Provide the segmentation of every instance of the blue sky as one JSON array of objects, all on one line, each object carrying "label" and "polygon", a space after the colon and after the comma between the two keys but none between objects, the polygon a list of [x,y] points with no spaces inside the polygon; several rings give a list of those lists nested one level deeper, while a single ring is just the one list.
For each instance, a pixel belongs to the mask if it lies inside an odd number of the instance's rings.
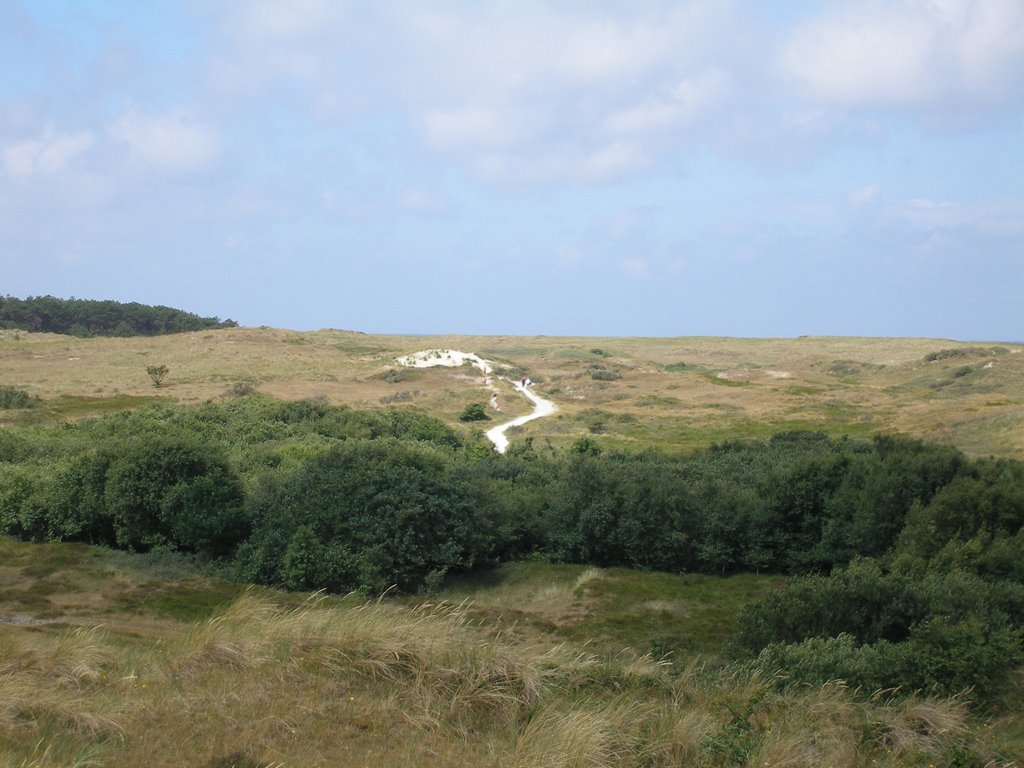
[{"label": "blue sky", "polygon": [[406,333],[767,336],[828,335],[923,336],[981,340],[1024,340],[1024,4],[1018,0],[699,1],[423,2],[321,0],[133,2],[0,2],[0,294],[102,298],[170,305],[251,325]]}]

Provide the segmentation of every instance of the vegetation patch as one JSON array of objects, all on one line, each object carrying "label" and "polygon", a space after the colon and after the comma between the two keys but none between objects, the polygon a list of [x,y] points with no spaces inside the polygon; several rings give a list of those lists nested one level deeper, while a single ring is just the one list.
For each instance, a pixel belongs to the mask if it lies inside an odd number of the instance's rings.
[{"label": "vegetation patch", "polygon": [[708,373],[702,375],[704,379],[717,386],[734,387],[744,387],[751,386],[751,382],[747,380],[726,378],[721,375]]},{"label": "vegetation patch", "polygon": [[662,407],[671,408],[675,408],[682,405],[680,398],[672,396],[648,395],[643,397],[637,398],[635,402],[638,407],[647,408],[658,408]]},{"label": "vegetation patch", "polygon": [[664,366],[664,371],[671,373],[677,373],[695,370],[697,370],[697,366],[690,365],[684,362],[676,362]]},{"label": "vegetation patch", "polygon": [[33,407],[39,403],[39,399],[31,395],[25,390],[10,386],[0,386],[0,409],[24,409]]},{"label": "vegetation patch", "polygon": [[400,383],[416,379],[422,377],[422,370],[406,366],[401,367],[389,368],[374,375],[372,378],[391,383]]},{"label": "vegetation patch", "polygon": [[134,586],[118,595],[114,603],[115,609],[133,614],[150,614],[183,622],[193,622],[207,619],[225,608],[242,594],[244,588],[238,584],[225,581],[193,578],[185,581],[150,580]]},{"label": "vegetation patch", "polygon": [[459,420],[464,422],[485,421],[490,419],[483,404],[479,403],[471,403],[464,408],[459,417]]},{"label": "vegetation patch", "polygon": [[379,402],[386,405],[407,403],[411,402],[420,395],[420,390],[414,390],[412,391],[404,390],[399,392],[379,398]]},{"label": "vegetation patch", "polygon": [[617,370],[612,369],[601,366],[592,366],[587,370],[591,379],[599,381],[614,381],[621,378],[621,373]]},{"label": "vegetation patch", "polygon": [[968,346],[941,350],[926,354],[922,359],[924,363],[929,363],[943,360],[970,357],[986,357],[1009,354],[1009,348],[1001,346],[982,347],[978,346]]},{"label": "vegetation patch", "polygon": [[159,403],[169,403],[171,399],[156,395],[122,395],[96,396],[63,395],[42,402],[40,407],[33,410],[30,416],[28,413],[22,423],[44,423],[48,421],[67,421],[86,417],[90,417],[119,413],[126,410]]}]

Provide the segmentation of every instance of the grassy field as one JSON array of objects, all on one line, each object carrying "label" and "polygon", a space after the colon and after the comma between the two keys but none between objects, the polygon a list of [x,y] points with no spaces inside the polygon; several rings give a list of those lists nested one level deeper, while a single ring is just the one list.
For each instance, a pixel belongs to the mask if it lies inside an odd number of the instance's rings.
[{"label": "grassy field", "polygon": [[[200,574],[188,561],[168,554],[131,555],[75,544],[27,544],[0,538],[0,767],[197,765],[209,768],[337,765],[570,767],[599,766],[1007,766],[1024,764],[1024,718],[971,709],[963,699],[895,698],[891,692],[851,691],[839,683],[809,688],[761,678],[730,662],[724,650],[742,606],[783,584],[779,576],[746,574],[722,578],[519,561],[450,580],[428,603],[412,597],[373,601],[257,589]],[[153,338],[91,339],[0,330],[0,383],[37,397],[31,408],[0,410],[0,424],[57,424],[157,402],[201,403],[255,392],[286,399],[313,399],[365,408],[414,407],[472,434],[457,418],[467,404],[490,399],[477,370],[401,368],[396,356],[431,348],[455,348],[489,358],[513,376],[528,375],[560,411],[509,434],[513,441],[532,438],[536,450],[558,450],[587,435],[606,447],[687,451],[724,440],[764,437],[783,429],[821,429],[838,436],[900,432],[954,445],[970,454],[1024,458],[1024,357],[1021,345],[914,339],[637,339],[373,336],[352,332],[238,328]],[[526,413],[529,405],[502,382],[500,419]],[[155,388],[145,370],[155,364],[170,368],[163,386]]]},{"label": "grassy field", "polygon": [[[433,601],[369,601],[249,589],[192,573],[186,562],[166,556],[133,556],[79,545],[19,543],[0,538],[0,766],[320,766],[324,765],[577,767],[760,766],[841,766],[1014,765],[1023,758],[1019,718],[972,714],[962,701],[851,692],[841,685],[786,687],[727,665],[717,656],[725,628],[745,601],[779,583],[775,577],[700,579],[521,562],[450,586]],[[682,650],[664,657],[655,652],[670,634],[682,640]]]},{"label": "grassy field", "polygon": [[[420,409],[454,424],[467,403],[488,401],[490,394],[473,368],[405,370],[394,363],[398,355],[439,347],[474,352],[505,366],[515,375],[530,374],[539,392],[559,404],[559,413],[509,433],[513,440],[531,436],[537,449],[564,447],[585,434],[610,447],[649,447],[685,451],[727,439],[759,438],[783,429],[813,429],[855,436],[895,431],[957,446],[969,454],[1024,458],[1024,357],[1022,345],[922,339],[838,338],[760,339],[704,338],[669,339],[536,337],[380,336],[333,330],[300,333],[266,328],[238,328],[150,338],[85,338],[0,331],[0,384],[24,389],[42,400],[36,409],[0,412],[2,422],[69,420],[132,407],[163,398],[192,404],[252,390],[287,399],[314,398],[361,407],[393,406]],[[504,418],[526,413],[529,405],[506,386],[498,398]],[[171,370],[162,388],[153,388],[145,367],[164,364]]]}]

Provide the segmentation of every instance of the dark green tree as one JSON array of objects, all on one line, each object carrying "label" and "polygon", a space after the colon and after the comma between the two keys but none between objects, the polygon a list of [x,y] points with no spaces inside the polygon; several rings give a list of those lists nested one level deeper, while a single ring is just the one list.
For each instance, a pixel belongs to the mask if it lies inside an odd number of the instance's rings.
[{"label": "dark green tree", "polygon": [[159,365],[151,365],[146,368],[147,373],[153,383],[154,387],[159,388],[169,371],[168,367],[163,364]]},{"label": "dark green tree", "polygon": [[248,535],[249,525],[243,509],[242,485],[237,475],[217,448],[186,437],[147,437],[130,442],[121,448],[111,462],[106,474],[104,489],[105,506],[112,519],[115,540],[118,546],[141,551],[157,546],[166,546],[211,557],[227,556]]}]

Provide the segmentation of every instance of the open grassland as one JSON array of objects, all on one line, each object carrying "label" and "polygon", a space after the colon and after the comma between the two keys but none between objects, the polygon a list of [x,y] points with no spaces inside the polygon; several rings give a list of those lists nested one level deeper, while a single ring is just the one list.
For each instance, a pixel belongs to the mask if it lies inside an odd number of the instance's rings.
[{"label": "open grassland", "polygon": [[[684,581],[664,576],[522,562],[448,589],[437,602],[363,601],[246,589],[194,575],[180,559],[130,556],[77,545],[30,544],[0,541],[0,766],[325,766],[645,766],[1011,766],[1021,761],[1019,717],[987,718],[956,699],[906,698],[849,690],[841,684],[790,687],[725,664],[712,652],[660,656],[640,652],[651,639],[643,615],[655,615],[681,633],[717,635],[723,617],[777,581],[771,577]],[[593,640],[565,640],[576,629]]]},{"label": "open grassland", "polygon": [[[0,331],[0,384],[24,389],[41,400],[37,408],[0,412],[5,423],[77,419],[161,399],[193,403],[255,391],[287,399],[313,398],[360,407],[394,406],[421,410],[454,424],[467,403],[488,401],[490,394],[474,368],[405,370],[395,363],[396,356],[431,348],[455,348],[493,360],[514,376],[529,374],[542,394],[559,404],[560,413],[510,432],[513,442],[532,436],[535,449],[563,448],[582,436],[592,436],[608,447],[650,447],[684,451],[727,440],[763,437],[784,429],[821,429],[835,435],[865,436],[880,432],[899,432],[953,445],[971,455],[1024,456],[1024,346],[1006,343],[965,343],[932,339],[804,338],[795,339],[382,336],[335,330],[296,332],[262,328],[237,328],[149,338],[81,338],[10,331]],[[502,383],[497,418],[525,414],[529,405]],[[155,389],[145,373],[149,365],[165,365],[171,370],[163,386]]]}]

